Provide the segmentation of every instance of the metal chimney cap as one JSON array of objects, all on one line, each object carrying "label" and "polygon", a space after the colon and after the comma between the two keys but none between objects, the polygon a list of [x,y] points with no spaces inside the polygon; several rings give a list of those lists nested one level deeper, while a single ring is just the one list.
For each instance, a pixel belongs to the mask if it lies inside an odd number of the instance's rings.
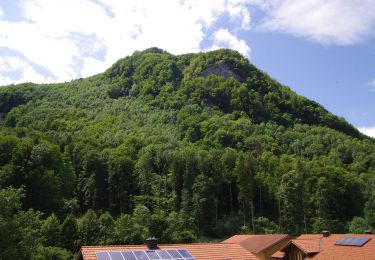
[{"label": "metal chimney cap", "polygon": [[322,233],[323,237],[326,237],[330,236],[330,231],[326,230],[323,230]]},{"label": "metal chimney cap", "polygon": [[158,239],[154,237],[150,237],[146,239],[146,242],[148,249],[153,250],[159,249],[158,248]]},{"label": "metal chimney cap", "polygon": [[366,230],[365,229],[364,234],[372,234],[372,230]]}]

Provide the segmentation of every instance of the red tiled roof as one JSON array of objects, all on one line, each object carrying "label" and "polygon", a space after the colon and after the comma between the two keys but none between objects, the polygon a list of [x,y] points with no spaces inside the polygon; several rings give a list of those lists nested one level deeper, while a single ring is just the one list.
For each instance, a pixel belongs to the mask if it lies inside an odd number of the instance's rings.
[{"label": "red tiled roof", "polygon": [[250,238],[256,236],[254,235],[235,235],[221,242],[224,243],[233,243],[238,244]]},{"label": "red tiled roof", "polygon": [[240,245],[251,252],[256,254],[261,252],[265,250],[275,244],[285,239],[287,239],[290,237],[286,234],[271,234],[267,235],[236,235],[222,242],[227,244],[230,243],[238,244]]},{"label": "red tiled roof", "polygon": [[[367,234],[333,234],[327,237],[323,237],[322,235],[306,234],[300,236],[296,239],[292,241],[280,251],[287,252],[290,245],[293,244],[299,248],[308,255],[306,259],[313,260],[375,260],[375,235]],[[370,240],[361,247],[353,246],[346,246],[336,245],[337,241],[344,237],[363,238],[370,238]]]},{"label": "red tiled roof", "polygon": [[[186,249],[194,256],[196,260],[222,260],[226,259],[237,260],[257,260],[256,256],[254,255],[237,244],[209,243],[199,243],[195,244],[182,244],[162,245],[158,245],[159,249]],[[82,246],[78,255],[78,259],[89,260],[96,260],[96,252],[107,251],[126,251],[147,250],[146,245],[124,245],[122,246]]]},{"label": "red tiled roof", "polygon": [[303,234],[301,235],[295,239],[301,240],[305,240],[318,239],[323,238],[323,235],[321,234]]},{"label": "red tiled roof", "polygon": [[[333,234],[329,236],[322,238],[321,251],[320,253],[313,257],[313,260],[375,260],[375,235],[363,234]],[[367,243],[360,247],[352,246],[345,246],[335,245],[336,242],[343,237],[350,237],[367,238],[371,238]]]},{"label": "red tiled roof", "polygon": [[277,258],[281,259],[285,257],[285,253],[280,251],[278,251],[274,253],[271,257],[273,258]]},{"label": "red tiled roof", "polygon": [[321,251],[320,245],[321,243],[321,239],[315,239],[307,240],[295,239],[290,242],[299,248],[304,252],[307,254],[317,253]]}]

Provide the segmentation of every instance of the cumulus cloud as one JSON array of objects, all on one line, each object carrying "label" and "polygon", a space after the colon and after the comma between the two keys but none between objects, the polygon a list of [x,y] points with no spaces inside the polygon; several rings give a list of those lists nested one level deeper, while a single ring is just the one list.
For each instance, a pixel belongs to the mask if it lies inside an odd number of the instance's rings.
[{"label": "cumulus cloud", "polygon": [[212,47],[211,48],[212,50],[222,48],[227,48],[234,49],[246,56],[250,56],[250,48],[244,40],[239,39],[227,30],[228,29],[221,28],[215,32],[213,37],[214,39],[214,43]]},{"label": "cumulus cloud", "polygon": [[91,76],[99,72],[101,72],[108,68],[105,65],[105,63],[95,58],[91,57],[85,57],[83,60],[83,67],[81,71],[81,75],[82,77],[86,77]]},{"label": "cumulus cloud", "polygon": [[371,92],[375,92],[375,79],[373,79],[373,80],[368,83],[368,85],[372,88],[370,90]]},{"label": "cumulus cloud", "polygon": [[52,79],[44,76],[35,70],[31,64],[17,57],[7,56],[3,56],[5,57],[0,57],[0,81],[4,85],[15,83],[29,82],[42,83],[52,82]]},{"label": "cumulus cloud", "polygon": [[[243,30],[249,29],[251,21],[247,6],[248,0],[183,0],[179,1],[171,0],[158,1],[136,0],[64,0],[18,0],[17,4],[21,11],[21,21],[11,21],[4,18],[0,9],[0,55],[3,56],[1,49],[10,52],[34,69],[35,75],[34,79],[41,75],[34,67],[39,66],[48,77],[48,80],[63,81],[89,76],[103,71],[118,59],[130,54],[136,50],[140,50],[154,46],[162,48],[174,54],[202,51],[201,43],[205,38],[214,39],[217,46],[234,48],[245,54],[250,50],[244,41],[237,38],[227,31],[216,32],[214,38],[208,33],[221,17],[226,16],[231,20],[231,26]],[[12,82],[12,78],[8,78],[1,70],[0,85]],[[18,70],[26,69],[27,65],[18,67]],[[13,82],[17,82],[21,79],[15,78]]]},{"label": "cumulus cloud", "polygon": [[227,6],[227,10],[232,20],[236,22],[240,23],[240,28],[244,30],[249,30],[250,28],[250,24],[251,20],[250,13],[247,6],[242,1],[242,3],[238,1],[230,1]]},{"label": "cumulus cloud", "polygon": [[74,77],[73,58],[79,55],[77,48],[71,40],[67,39],[59,39],[52,37],[46,35],[32,24],[25,22],[16,23],[6,22],[2,22],[0,25],[0,47],[8,48],[20,54],[19,56],[23,56],[34,63],[42,66],[54,74],[56,80],[60,80]]},{"label": "cumulus cloud", "polygon": [[371,137],[375,138],[375,126],[371,127],[359,127],[358,130],[364,134]]},{"label": "cumulus cloud", "polygon": [[264,30],[284,32],[300,37],[302,37],[324,44],[350,45],[366,41],[369,37],[373,37],[375,33],[375,1],[371,0],[357,0],[353,1],[337,0],[306,0],[302,1],[298,0],[277,0],[267,5],[262,5],[267,15],[260,28]]},{"label": "cumulus cloud", "polygon": [[[11,4],[19,8],[19,16],[13,20],[0,3],[0,57],[10,56],[23,60],[24,66],[18,66],[12,76],[7,72],[1,71],[0,85],[11,82],[17,82],[21,79],[14,75],[27,75],[33,71],[36,75],[24,80],[38,79],[42,76],[49,81],[65,81],[80,77],[84,77],[99,73],[119,59],[135,51],[154,46],[162,48],[174,54],[202,51],[208,46],[212,49],[224,47],[236,49],[248,57],[251,51],[247,41],[237,36],[254,27],[262,30],[282,32],[309,39],[324,44],[355,44],[365,41],[375,35],[375,0],[357,0],[353,1],[337,0],[276,0],[272,1],[260,0],[167,0],[159,1],[137,0],[16,0]],[[263,12],[264,19],[257,25],[252,24],[251,13],[256,8]],[[28,73],[22,73],[26,68],[30,69]]]}]

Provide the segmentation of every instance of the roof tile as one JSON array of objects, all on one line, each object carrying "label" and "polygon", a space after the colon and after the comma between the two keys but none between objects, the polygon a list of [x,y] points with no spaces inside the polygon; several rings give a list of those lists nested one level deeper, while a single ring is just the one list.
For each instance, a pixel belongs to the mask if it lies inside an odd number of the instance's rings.
[{"label": "roof tile", "polygon": [[[197,260],[222,260],[226,259],[237,260],[257,260],[256,256],[246,250],[239,245],[235,244],[209,243],[197,243],[195,244],[184,244],[162,245],[158,245],[159,249],[185,249],[189,251]],[[87,260],[96,260],[96,252],[107,251],[126,251],[147,250],[146,245],[125,245],[121,246],[82,246],[78,257],[82,256],[82,259]]]},{"label": "roof tile", "polygon": [[[365,234],[333,234],[328,237],[322,238],[322,246],[321,244],[322,249],[320,253],[316,255],[313,259],[316,260],[361,260],[375,260],[375,235]],[[344,237],[371,238],[367,243],[360,247],[352,246],[345,246],[335,245],[336,241]]]},{"label": "roof tile", "polygon": [[315,253],[317,253],[321,251],[320,246],[321,239],[315,239],[307,240],[294,239],[296,240],[292,240],[291,242],[303,251],[308,254]]},{"label": "roof tile", "polygon": [[275,244],[285,239],[287,239],[290,237],[286,234],[270,234],[268,235],[237,235],[233,236],[226,240],[222,242],[227,244],[230,243],[238,244],[240,245],[251,252],[256,254],[261,252]]},{"label": "roof tile", "polygon": [[282,258],[281,259],[285,257],[285,253],[280,251],[275,252],[271,257],[274,258],[280,258],[278,259]]},{"label": "roof tile", "polygon": [[[309,234],[305,234],[300,236],[296,239],[291,241],[290,244],[282,249],[282,251],[287,251],[288,246],[292,243],[306,253],[309,254],[306,259],[319,260],[375,260],[375,235],[367,234],[333,234],[327,237],[323,237],[322,235]],[[371,238],[367,243],[360,247],[354,246],[348,246],[336,245],[335,243],[343,237],[364,238]]]}]

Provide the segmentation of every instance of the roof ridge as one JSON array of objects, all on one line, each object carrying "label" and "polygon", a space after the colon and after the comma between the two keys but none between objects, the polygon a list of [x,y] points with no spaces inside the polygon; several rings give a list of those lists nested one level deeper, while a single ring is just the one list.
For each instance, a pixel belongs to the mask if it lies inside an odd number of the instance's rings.
[{"label": "roof ridge", "polygon": [[[289,234],[261,234],[257,235],[255,234],[253,235],[249,235],[243,239],[239,241],[235,239],[231,241],[227,242],[226,241],[232,239],[230,238],[226,240],[222,242],[224,243],[222,244],[237,244],[249,251],[256,254],[263,251],[268,249],[278,243],[279,243],[284,240],[289,238]],[[253,246],[248,246],[251,241]],[[240,236],[232,236],[237,238]],[[263,241],[263,243],[259,243],[259,241]],[[254,247],[254,244],[258,245]]]},{"label": "roof ridge", "polygon": [[[224,246],[227,244],[234,244],[238,245],[238,243],[231,243],[213,242],[197,242],[199,243],[195,243],[177,244],[158,244],[158,246],[180,246],[193,245],[215,245]],[[80,247],[85,248],[104,247],[143,247],[147,245],[145,244],[123,244],[119,245],[83,245]]]},{"label": "roof ridge", "polygon": [[[278,239],[280,240],[275,241],[261,250],[262,251],[267,249],[273,246],[278,243],[282,240],[289,237],[289,235],[287,234],[278,234],[276,235],[281,235],[279,236],[283,235],[282,238]],[[260,252],[259,250],[258,252]]]}]

